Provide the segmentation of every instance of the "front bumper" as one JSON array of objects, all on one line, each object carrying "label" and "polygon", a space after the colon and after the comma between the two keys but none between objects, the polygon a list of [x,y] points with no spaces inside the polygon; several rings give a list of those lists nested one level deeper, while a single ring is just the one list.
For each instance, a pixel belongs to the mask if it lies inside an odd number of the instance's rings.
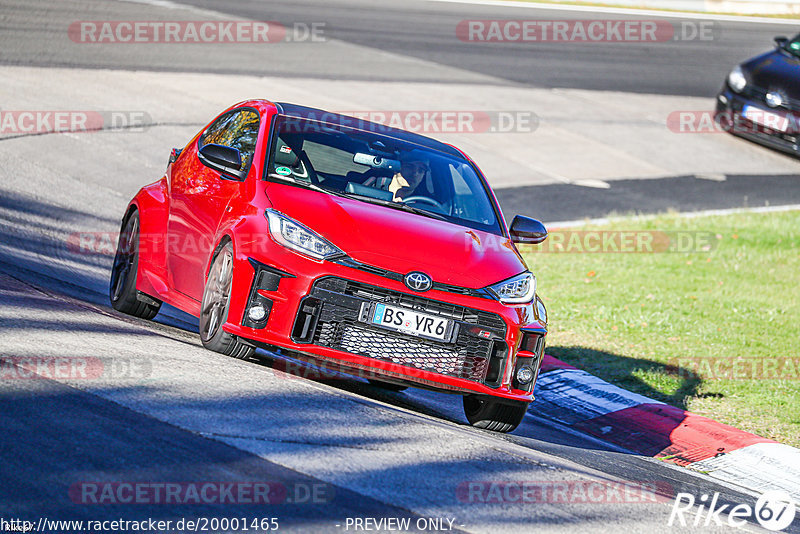
[{"label": "front bumper", "polygon": [[[731,133],[771,148],[800,157],[800,132],[797,127],[797,121],[798,115],[789,110],[781,109],[776,110],[769,108],[764,100],[759,95],[735,93],[726,85],[717,96],[716,103],[717,122]],[[770,112],[776,112],[784,114],[790,118],[789,130],[785,132],[754,123],[743,115],[746,104]]]},{"label": "front bumper", "polygon": [[[307,358],[335,363],[343,369],[369,373],[370,377],[463,394],[485,394],[510,400],[530,402],[543,355],[546,324],[538,318],[535,304],[508,306],[487,298],[451,291],[433,289],[423,293],[414,293],[397,280],[332,262],[317,262],[281,248],[269,256],[280,260],[270,264],[238,256],[235,267],[235,281],[231,299],[231,311],[224,330],[247,340],[258,346],[275,347],[299,353]],[[452,320],[454,331],[447,341],[425,339],[375,326],[363,320],[363,310],[377,302]],[[516,370],[526,364],[534,370],[534,379],[525,386],[516,382]],[[255,304],[267,308],[268,317],[254,324],[246,311]]]}]

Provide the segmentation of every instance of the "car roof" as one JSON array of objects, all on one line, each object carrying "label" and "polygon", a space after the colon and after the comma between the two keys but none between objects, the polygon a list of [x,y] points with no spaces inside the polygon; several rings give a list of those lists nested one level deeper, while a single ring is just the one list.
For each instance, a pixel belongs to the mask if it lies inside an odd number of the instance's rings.
[{"label": "car roof", "polygon": [[323,110],[284,102],[274,103],[279,114],[290,117],[320,121],[349,127],[360,130],[378,133],[398,140],[415,144],[454,156],[463,157],[462,153],[450,145],[422,135],[353,117]]}]

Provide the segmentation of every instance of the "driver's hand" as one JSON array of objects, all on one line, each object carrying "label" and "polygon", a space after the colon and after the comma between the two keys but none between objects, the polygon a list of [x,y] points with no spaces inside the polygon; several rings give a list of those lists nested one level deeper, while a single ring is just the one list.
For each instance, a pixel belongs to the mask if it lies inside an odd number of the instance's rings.
[{"label": "driver's hand", "polygon": [[388,190],[393,193],[393,202],[402,202],[403,197],[408,196],[412,190],[407,180],[399,172],[394,174],[391,182],[389,185]]}]

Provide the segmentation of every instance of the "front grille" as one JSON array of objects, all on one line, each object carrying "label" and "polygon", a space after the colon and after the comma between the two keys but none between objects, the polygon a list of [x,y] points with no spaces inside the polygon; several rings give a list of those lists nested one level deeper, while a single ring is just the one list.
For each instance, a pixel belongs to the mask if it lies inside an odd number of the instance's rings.
[{"label": "front grille", "polygon": [[488,359],[480,356],[464,356],[457,350],[448,349],[431,344],[401,337],[354,325],[346,325],[341,330],[341,338],[338,343],[344,350],[357,354],[365,354],[371,357],[423,370],[466,379],[482,380],[486,373]]},{"label": "front grille", "polygon": [[[769,90],[764,88],[748,84],[743,91],[743,95],[760,101],[766,104],[766,96]],[[784,104],[777,109],[783,108],[792,111],[800,111],[800,100],[789,98],[786,95],[783,91],[784,99]],[[770,110],[769,106],[766,107]]]},{"label": "front grille", "polygon": [[[457,305],[433,300],[339,278],[327,277],[318,281],[300,308],[293,334],[296,341],[311,343],[410,367],[497,386],[500,380],[499,372],[507,352],[504,340],[506,330],[504,321],[498,315]],[[456,321],[458,329],[454,343],[423,339],[373,326],[359,321],[361,306],[364,301],[385,303],[411,308],[424,313],[448,317]],[[487,338],[478,336],[481,331],[492,334]]]},{"label": "front grille", "polygon": [[425,298],[339,278],[329,277],[318,281],[315,285],[316,288],[361,298],[367,300],[399,305],[416,309],[420,311],[444,316],[483,327],[490,330],[505,330],[504,320],[495,314],[458,305],[436,301]]}]

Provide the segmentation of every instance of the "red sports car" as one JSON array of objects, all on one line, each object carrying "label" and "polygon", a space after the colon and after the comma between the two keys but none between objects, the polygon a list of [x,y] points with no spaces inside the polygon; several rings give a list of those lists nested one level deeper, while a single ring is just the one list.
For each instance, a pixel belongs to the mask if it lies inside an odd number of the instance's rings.
[{"label": "red sports car", "polygon": [[547,313],[536,293],[536,281],[513,243],[540,243],[548,235],[542,223],[519,215],[508,228],[489,185],[473,161],[458,149],[424,136],[341,115],[285,103],[253,100],[237,104],[220,114],[182,149],[173,149],[164,177],[140,190],[126,210],[110,281],[110,297],[114,309],[143,318],[154,318],[163,301],[197,317],[203,346],[237,358],[247,358],[259,347],[294,354],[304,360],[336,365],[357,374],[367,371],[377,384],[398,390],[410,385],[463,395],[466,417],[473,426],[506,432],[518,427],[531,400],[545,346]]}]

